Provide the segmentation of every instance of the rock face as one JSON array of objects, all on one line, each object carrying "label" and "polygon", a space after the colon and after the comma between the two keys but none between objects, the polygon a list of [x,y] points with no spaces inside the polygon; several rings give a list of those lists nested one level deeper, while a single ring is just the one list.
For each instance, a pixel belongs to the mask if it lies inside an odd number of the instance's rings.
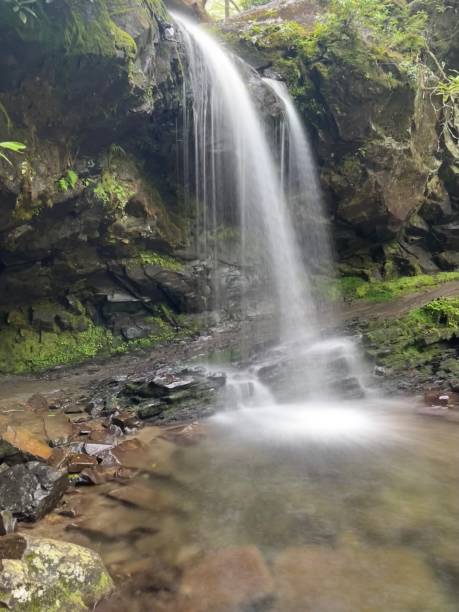
[{"label": "rock face", "polygon": [[[458,182],[457,111],[442,109],[442,102],[434,93],[436,87],[444,78],[438,63],[444,61],[446,73],[457,68],[459,58],[457,44],[458,6],[452,1],[395,3],[390,12],[395,21],[386,27],[397,29],[397,19],[402,19],[405,29],[412,28],[417,40],[400,42],[379,30],[371,15],[345,14],[346,9],[331,8],[331,18],[319,0],[298,0],[279,4],[270,4],[250,11],[222,26],[222,35],[261,73],[286,79],[308,126],[321,168],[321,177],[333,220],[335,241],[345,272],[353,271],[365,276],[386,276],[454,268],[458,265],[451,253],[457,248]],[[449,130],[445,130],[445,113],[449,113]],[[424,47],[422,40],[428,40],[429,52]]]},{"label": "rock face", "polygon": [[24,545],[19,553],[2,558],[3,569],[0,575],[0,601],[4,607],[21,612],[34,612],[38,610],[46,610],[50,612],[59,612],[63,610],[81,611],[92,610],[102,599],[110,594],[113,588],[113,583],[97,553],[76,545],[47,539],[42,539],[25,536],[15,536],[23,541]]},{"label": "rock face", "polygon": [[176,175],[175,120],[180,107],[182,75],[175,43],[163,39],[163,25],[167,15],[161,2],[130,0],[75,3],[68,1],[45,4],[37,18],[22,24],[7,2],[0,7],[0,140],[20,140],[28,146],[23,155],[10,154],[10,163],[0,159],[0,371],[17,371],[43,368],[98,353],[108,340],[104,330],[122,342],[153,341],[173,335],[180,328],[172,313],[199,312],[205,305],[206,269],[173,257],[176,249],[185,246],[186,211],[181,210],[169,177]]}]

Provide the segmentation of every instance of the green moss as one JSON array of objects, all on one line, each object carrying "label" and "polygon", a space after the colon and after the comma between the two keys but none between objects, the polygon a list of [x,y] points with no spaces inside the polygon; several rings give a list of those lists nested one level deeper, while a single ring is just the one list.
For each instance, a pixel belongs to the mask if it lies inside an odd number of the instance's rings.
[{"label": "green moss", "polygon": [[94,194],[98,200],[102,202],[106,206],[113,211],[122,211],[129,200],[135,192],[133,185],[128,181],[124,181],[118,178],[117,174],[115,172],[108,170],[104,170],[100,180],[94,189]]},{"label": "green moss", "polygon": [[444,354],[444,343],[459,336],[459,298],[440,298],[430,302],[423,306],[412,310],[403,317],[383,321],[377,320],[370,321],[366,335],[366,341],[369,347],[369,354],[380,355],[379,362],[387,366],[403,369],[430,364]]},{"label": "green moss", "polygon": [[[154,330],[148,337],[126,341],[122,338],[112,334],[110,330],[95,324],[84,314],[75,315],[52,303],[40,303],[33,306],[43,312],[48,311],[53,314],[58,314],[68,322],[73,329],[60,331],[56,324],[54,331],[39,331],[32,326],[26,313],[20,309],[9,314],[7,326],[0,329],[0,373],[19,373],[38,372],[60,365],[76,364],[100,355],[122,354],[134,349],[153,347],[157,344],[192,335],[196,330],[196,326],[183,317],[179,318],[179,328],[174,323],[178,318],[170,316],[167,310],[159,306],[157,316],[146,318],[146,322],[150,322]],[[84,327],[84,331],[75,331]],[[84,308],[80,304],[82,313]]]},{"label": "green moss", "polygon": [[327,293],[332,299],[336,299],[341,296],[348,300],[361,299],[376,301],[387,301],[403,295],[434,287],[441,284],[459,279],[459,272],[444,272],[434,275],[419,275],[407,277],[403,277],[386,281],[366,281],[361,278],[350,276],[344,277],[335,282],[330,283]]},{"label": "green moss", "polygon": [[138,257],[141,263],[145,265],[155,265],[168,270],[180,272],[183,268],[183,263],[176,259],[172,257],[155,252],[157,251],[143,250],[139,252]]}]

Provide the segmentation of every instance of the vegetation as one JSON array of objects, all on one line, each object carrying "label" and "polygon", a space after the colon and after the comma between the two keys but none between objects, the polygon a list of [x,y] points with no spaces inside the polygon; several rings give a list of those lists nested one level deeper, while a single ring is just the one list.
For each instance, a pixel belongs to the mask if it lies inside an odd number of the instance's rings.
[{"label": "vegetation", "polygon": [[65,175],[58,180],[57,185],[59,191],[64,192],[75,189],[78,182],[78,176],[76,172],[70,169]]},{"label": "vegetation", "polygon": [[130,183],[119,179],[116,173],[105,169],[99,182],[94,189],[94,195],[106,206],[113,211],[119,210],[117,211],[123,210],[126,204],[135,191]]},{"label": "vegetation", "polygon": [[397,279],[385,281],[366,281],[361,278],[350,276],[339,279],[329,290],[329,295],[335,299],[341,296],[348,300],[362,299],[374,301],[386,301],[407,294],[434,287],[449,281],[459,280],[459,272],[442,272],[435,275],[419,275],[407,277],[402,277]]},{"label": "vegetation", "polygon": [[[96,325],[85,314],[74,315],[67,311],[62,314],[60,307],[52,303],[40,303],[41,311],[48,311],[52,314],[58,313],[65,318],[68,329],[61,329],[56,325],[52,331],[41,331],[30,324],[26,312],[20,309],[11,313],[8,320],[10,324],[0,330],[0,373],[21,373],[42,371],[60,365],[75,364],[100,355],[122,354],[134,349],[146,348],[194,333],[195,328],[182,319],[179,330],[170,323],[167,309],[158,308],[158,314],[145,319],[151,326],[152,332],[146,337],[127,341],[118,336],[114,336],[110,330],[100,325]],[[79,308],[84,312],[84,308],[80,303]]]},{"label": "vegetation", "polygon": [[[37,13],[35,9],[40,6],[40,0],[1,0],[9,7],[12,12],[18,19],[22,24],[26,25],[30,18],[37,19],[38,17]],[[53,0],[43,0],[44,4],[49,4],[53,2]]]},{"label": "vegetation", "polygon": [[[377,360],[385,366],[406,370],[411,367],[420,367],[426,364],[439,364],[445,352],[443,344],[454,338],[459,336],[459,298],[440,298],[430,302],[423,306],[412,310],[402,317],[383,321],[374,320],[369,323],[366,339],[369,346],[368,353],[381,356]],[[459,363],[451,363],[449,359],[446,365],[441,366],[459,375]]]},{"label": "vegetation", "polygon": [[423,35],[427,19],[426,13],[422,11],[412,13],[407,5],[395,3],[390,0],[330,0],[326,13],[317,18],[314,26],[310,28],[295,21],[274,22],[261,24],[252,23],[244,36],[249,41],[261,48],[279,49],[294,52],[302,59],[309,62],[320,59],[324,53],[329,52],[338,46],[346,45],[349,49],[364,43],[367,51],[382,57],[390,53],[405,54],[414,59],[426,42]]},{"label": "vegetation", "polygon": [[165,255],[159,253],[154,251],[143,250],[139,252],[139,258],[141,263],[145,265],[153,265],[158,266],[165,269],[178,272],[183,269],[183,264],[178,260],[172,257]]},{"label": "vegetation", "polygon": [[11,162],[8,156],[4,153],[3,153],[1,149],[9,151],[12,151],[16,153],[22,153],[26,149],[26,145],[22,143],[13,141],[4,141],[0,143],[0,159],[4,160],[11,165]]}]

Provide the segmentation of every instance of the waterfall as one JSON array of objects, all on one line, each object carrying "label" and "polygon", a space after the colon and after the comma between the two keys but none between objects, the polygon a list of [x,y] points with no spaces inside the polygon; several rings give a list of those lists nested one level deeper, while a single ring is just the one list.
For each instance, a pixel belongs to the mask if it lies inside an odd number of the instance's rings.
[{"label": "waterfall", "polygon": [[284,108],[284,115],[281,122],[280,131],[280,155],[281,183],[289,201],[304,219],[308,227],[307,238],[301,245],[302,257],[314,271],[324,273],[330,278],[333,274],[333,259],[329,233],[324,213],[324,205],[321,188],[312,149],[306,132],[298,112],[285,84],[277,80],[265,78],[264,82],[271,88],[282,103]]},{"label": "waterfall", "polygon": [[[330,274],[332,269],[331,247],[322,202],[321,190],[310,146],[299,116],[284,84],[267,79],[262,81],[246,64],[225,50],[204,30],[181,16],[172,15],[180,29],[186,53],[188,69],[184,91],[184,143],[192,144],[184,159],[184,183],[189,189],[194,182],[193,197],[196,203],[197,245],[204,257],[212,256],[216,287],[219,278],[217,233],[229,223],[240,228],[240,268],[246,270],[253,266],[259,274],[263,269],[270,282],[263,290],[278,303],[279,345],[265,356],[243,384],[234,380],[242,395],[232,403],[239,405],[249,390],[257,390],[255,405],[267,399],[258,384],[258,379],[274,390],[269,403],[289,403],[321,398],[362,396],[360,360],[352,342],[342,338],[322,339],[319,318],[320,305],[313,291],[312,276],[320,271]],[[272,97],[273,105],[279,105],[281,113],[279,152],[275,158],[269,132],[255,103],[249,85],[251,81]],[[299,246],[293,227],[290,207],[295,215],[295,223],[301,214],[308,230],[304,245]]]},{"label": "waterfall", "polygon": [[188,168],[194,168],[194,195],[198,206],[199,232],[202,246],[206,250],[210,230],[215,232],[223,225],[232,211],[237,211],[237,223],[241,229],[241,266],[248,269],[255,256],[260,270],[263,266],[272,283],[279,314],[280,337],[283,341],[313,337],[318,331],[316,311],[310,278],[302,263],[280,179],[265,130],[242,74],[244,68],[209,35],[198,26],[179,15],[172,15],[180,28],[186,49],[189,68],[188,79],[193,106],[191,116],[194,147],[193,153],[194,163],[186,163]]}]

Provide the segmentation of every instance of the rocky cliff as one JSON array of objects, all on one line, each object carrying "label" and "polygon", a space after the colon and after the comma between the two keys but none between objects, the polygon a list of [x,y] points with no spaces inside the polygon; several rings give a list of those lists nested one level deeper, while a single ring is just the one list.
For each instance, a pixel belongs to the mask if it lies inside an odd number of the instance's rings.
[{"label": "rocky cliff", "polygon": [[170,177],[176,177],[175,145],[177,112],[180,105],[182,70],[174,41],[167,40],[164,32],[167,15],[161,3],[154,0],[105,0],[98,2],[66,0],[58,3],[37,3],[36,16],[22,23],[8,5],[0,1],[0,141],[21,141],[27,146],[23,154],[9,153],[0,165],[0,371],[22,371],[71,361],[106,350],[124,350],[126,343],[141,343],[169,337],[182,328],[176,314],[201,310],[204,304],[196,285],[198,274],[193,263],[177,259],[175,252],[184,247],[189,214],[180,204]]},{"label": "rocky cliff", "polygon": [[233,19],[221,28],[223,37],[260,72],[285,79],[296,98],[314,140],[334,227],[335,241],[344,272],[371,278],[455,268],[459,262],[457,254],[457,228],[459,208],[457,114],[440,94],[441,86],[458,66],[458,48],[459,8],[453,0],[436,0],[432,2],[341,2],[314,0],[302,0],[264,5]]},{"label": "rocky cliff", "polygon": [[[27,146],[23,153],[7,152],[8,160],[0,160],[0,371],[26,371],[74,361],[105,351],[123,351],[131,345],[146,345],[190,331],[181,315],[203,311],[209,304],[210,286],[208,266],[194,256],[190,244],[194,212],[185,206],[177,173],[178,133],[182,107],[184,65],[177,36],[165,32],[170,18],[160,0],[65,0],[47,3],[39,1],[34,4],[35,15],[22,22],[7,3],[0,1],[0,141],[20,141]],[[342,273],[367,279],[454,269],[459,265],[459,178],[457,109],[443,88],[459,65],[458,31],[459,11],[454,0],[394,2],[386,15],[349,12],[353,0],[339,4],[333,0],[294,0],[253,9],[223,25],[209,26],[261,74],[285,79],[301,110],[316,148]],[[273,97],[257,87],[259,103],[275,113]],[[372,0],[367,3],[370,8],[389,4]]]}]

